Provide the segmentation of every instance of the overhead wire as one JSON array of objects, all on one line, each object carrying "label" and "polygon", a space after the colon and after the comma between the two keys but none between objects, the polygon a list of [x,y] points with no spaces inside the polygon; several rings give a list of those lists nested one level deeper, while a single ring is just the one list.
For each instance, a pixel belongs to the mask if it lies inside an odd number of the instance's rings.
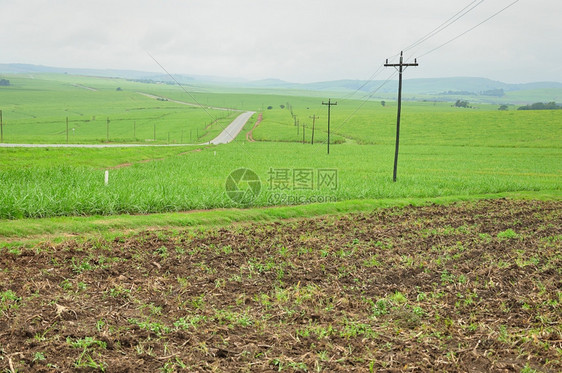
[{"label": "overhead wire", "polygon": [[367,98],[363,100],[359,106],[338,126],[343,126],[352,117],[369,101],[370,101],[372,97],[390,81],[390,80],[399,72],[395,71],[390,76],[373,91],[368,94],[368,95],[362,97],[367,97]]},{"label": "overhead wire", "polygon": [[[419,46],[428,40],[432,38],[455,23],[470,12],[482,4],[486,0],[474,0],[444,22],[433,30],[405,48],[404,51],[407,51]],[[447,45],[470,32],[506,10],[521,0],[516,0],[476,25],[437,47],[432,49],[418,57],[418,59],[423,57]],[[375,93],[379,91],[386,83],[396,75],[396,72],[376,89],[368,95],[367,99],[361,102],[357,109],[340,124],[342,126],[365,105],[365,103],[371,99]],[[350,95],[345,97],[344,100],[350,99],[352,97],[359,91],[373,81],[375,77],[385,65],[381,65],[372,76]],[[388,58],[390,60],[400,55],[399,53]],[[405,60],[407,61],[411,59],[411,56]]]},{"label": "overhead wire", "polygon": [[206,107],[199,103],[195,97],[171,74],[167,71],[167,70],[150,52],[146,51],[146,52],[153,60],[171,79],[186,93],[190,96],[192,100],[206,112],[211,118],[211,119],[216,120],[217,118],[210,114]]},{"label": "overhead wire", "polygon": [[[452,25],[460,19],[483,3],[486,0],[473,0],[473,1],[433,30],[415,42],[403,49],[404,53],[405,52],[422,44],[426,41],[430,39]],[[476,5],[472,6],[475,2],[479,2]]]},{"label": "overhead wire", "polygon": [[[416,41],[404,48],[405,52],[419,46],[443,31],[473,10],[482,4],[486,0],[474,0],[440,25]],[[503,12],[521,0],[516,0],[481,22],[442,44],[420,55],[418,59],[426,56],[449,44],[477,28]],[[363,97],[367,97],[359,105],[347,118],[336,127],[340,127],[347,123],[369,100],[397,74],[396,71],[374,90]],[[197,101],[195,97],[147,51],[147,53],[178,86],[186,93],[213,119],[216,120],[205,107]],[[342,98],[342,101],[349,100],[375,79],[382,70],[385,64],[381,64],[375,72],[360,86],[353,92]],[[400,53],[387,58],[390,60],[400,55]]]},{"label": "overhead wire", "polygon": [[[208,116],[216,122],[222,130],[232,138],[234,137],[228,130],[228,125],[224,126],[219,123],[218,118],[214,117],[207,109],[206,107],[199,103],[197,99],[193,95],[193,94],[186,89],[173,75],[169,73],[167,69],[161,64],[156,59],[150,52],[146,51],[146,52],[154,61],[181,89],[191,97],[196,104],[206,112]],[[248,151],[245,149],[244,147],[244,151]]]},{"label": "overhead wire", "polygon": [[[360,104],[347,118],[337,125],[332,128],[336,129],[339,128],[346,124],[359,110],[361,110],[364,105],[371,100],[371,98],[391,80],[398,73],[399,72],[395,71],[384,81],[374,90],[361,98],[365,98]],[[327,142],[326,141],[322,142],[319,143],[323,144]]]},{"label": "overhead wire", "polygon": [[424,57],[449,44],[470,32],[497,16],[521,0],[516,0],[511,3],[490,16],[479,23],[458,35],[444,43],[424,53],[417,58],[419,59]]},{"label": "overhead wire", "polygon": [[[477,7],[482,4],[485,0],[474,0],[466,6],[429,33],[408,46],[404,50],[406,51],[420,45],[456,22],[461,18]],[[351,98],[375,79],[384,66],[384,64],[381,64],[378,69],[374,72],[368,80],[367,80],[353,92],[341,99],[344,100],[352,99]],[[389,81],[387,80],[382,85],[369,95],[368,101],[372,96],[375,93]],[[366,101],[363,101],[359,106],[357,110],[354,111],[352,115],[361,109],[364,105]],[[396,54],[396,55],[389,57],[390,60],[400,55],[401,54]],[[343,125],[349,119],[349,118],[341,124]]]},{"label": "overhead wire", "polygon": [[342,101],[351,99],[358,92],[364,88],[376,78],[384,66],[382,63],[377,70],[359,87],[353,92],[352,93],[347,95],[342,98]]}]

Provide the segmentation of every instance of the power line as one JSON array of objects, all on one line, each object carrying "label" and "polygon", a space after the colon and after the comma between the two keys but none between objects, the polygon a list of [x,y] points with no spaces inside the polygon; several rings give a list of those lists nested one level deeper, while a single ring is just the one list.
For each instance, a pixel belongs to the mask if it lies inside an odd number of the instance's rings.
[{"label": "power line", "polygon": [[[420,45],[448,27],[477,7],[482,4],[485,0],[474,0],[466,6],[429,33],[424,36],[404,49],[406,51]],[[375,72],[359,87],[353,92],[345,96],[341,100],[342,102],[350,99],[361,90],[374,80],[377,75],[382,71],[384,64],[381,64]],[[356,113],[372,96],[372,93],[366,101],[365,100],[355,112],[352,115]],[[388,58],[387,60],[400,56],[400,53]],[[382,87],[381,85],[375,92]],[[473,6],[476,2],[477,4]]]},{"label": "power line", "polygon": [[[485,0],[473,0],[473,1],[455,14],[429,33],[403,49],[403,51],[407,51],[415,47],[420,45],[424,42],[428,40],[454,23],[484,2]],[[382,63],[370,79],[355,91],[351,96],[355,95],[355,93],[361,89],[374,79],[374,76],[385,66]],[[395,58],[401,56],[401,52],[387,58],[387,61]],[[478,4],[467,10],[471,6],[478,1]],[[343,98],[347,100],[347,97]]]},{"label": "power line", "polygon": [[373,91],[362,97],[365,98],[361,103],[344,121],[339,124],[338,128],[342,126],[348,122],[368,101],[370,101],[372,97],[390,81],[390,80],[399,73],[396,71],[392,74],[382,83]]},{"label": "power line", "polygon": [[520,1],[521,0],[515,0],[515,1],[511,3],[497,12],[492,15],[481,22],[448,41],[432,49],[417,58],[421,58],[447,45],[463,36],[468,33],[472,31],[483,24],[500,14]]},{"label": "power line", "polygon": [[[180,88],[192,98],[194,102],[206,112],[208,116],[216,122],[223,131],[228,134],[232,139],[236,138],[227,130],[229,126],[222,126],[217,118],[212,115],[207,109],[206,107],[199,103],[195,97],[174,77],[147,51],[146,52],[154,61]],[[156,130],[154,127],[154,138],[156,141]]]},{"label": "power line", "polygon": [[[474,0],[466,6],[429,33],[408,46],[403,50],[409,50],[420,45],[444,30],[456,22],[474,9],[482,4],[485,0]],[[398,71],[396,71],[373,91],[362,97],[366,97],[356,109],[343,121],[336,127],[340,127],[347,123],[372,97],[398,73]],[[517,3],[520,0],[517,0],[502,9],[475,26],[443,44],[425,53],[418,58],[423,57],[439,49],[452,42],[478,27],[501,13]],[[354,96],[359,91],[372,82],[382,69],[383,64],[372,74],[370,78],[352,93],[345,97],[341,100],[347,100]],[[390,60],[402,54],[398,53],[386,59]]]},{"label": "power line", "polygon": [[460,19],[483,3],[486,0],[480,0],[475,6],[471,6],[479,0],[474,0],[450,18],[444,22],[436,28],[415,42],[403,49],[407,51],[416,47],[420,45],[431,38],[447,28],[456,22]]},{"label": "power line", "polygon": [[210,118],[214,120],[218,119],[216,118],[212,115],[210,113],[203,105],[199,103],[193,95],[187,90],[184,87],[176,78],[165,69],[163,65],[160,64],[153,55],[149,53],[151,52],[146,51],[146,52],[153,60],[179,87],[192,98],[194,102],[204,110]]},{"label": "power line", "polygon": [[375,78],[380,72],[384,66],[384,65],[381,64],[377,70],[359,87],[352,93],[348,95],[341,99],[341,101],[344,101],[350,99],[359,91],[361,90],[375,79]]},{"label": "power line", "polygon": [[[370,99],[381,89],[397,74],[398,74],[398,71],[396,71],[392,74],[382,83],[373,91],[362,97],[362,99],[365,98],[357,108],[343,121],[338,125],[334,127],[336,129],[341,127],[347,123]],[[321,142],[322,145],[326,142]]]}]

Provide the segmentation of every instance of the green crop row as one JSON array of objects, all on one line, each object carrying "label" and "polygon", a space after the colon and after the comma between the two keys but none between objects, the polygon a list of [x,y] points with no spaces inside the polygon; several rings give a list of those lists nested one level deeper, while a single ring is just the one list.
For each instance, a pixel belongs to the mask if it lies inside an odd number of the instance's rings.
[{"label": "green crop row", "polygon": [[[37,159],[56,150],[61,157],[54,156],[50,162],[24,166],[17,159],[3,163],[0,173],[0,218],[9,218],[128,213],[144,213],[230,207],[263,206],[337,201],[366,198],[429,197],[554,189],[560,189],[562,177],[559,149],[545,148],[436,147],[419,145],[404,146],[400,158],[397,183],[392,182],[393,147],[385,145],[333,145],[330,156],[326,154],[324,145],[280,143],[246,143],[242,141],[223,146],[202,148],[195,151],[177,149],[165,159],[148,162],[138,161],[124,167],[109,170],[109,184],[104,184],[104,169],[99,167],[103,160],[91,161],[96,167],[91,166],[86,162],[71,164],[72,159],[91,159],[104,153],[103,149],[74,149],[74,158],[64,159],[64,150],[27,149],[23,152],[27,157]],[[231,171],[244,167],[252,170],[259,176],[261,188],[256,199],[242,201],[232,200],[227,193],[226,181]],[[131,158],[131,150],[120,155],[112,150],[115,157]],[[0,155],[4,159],[7,154],[16,155],[13,150],[2,149]],[[248,190],[248,185],[242,180],[239,184],[240,190]],[[326,172],[332,172],[331,179],[326,179]]]}]

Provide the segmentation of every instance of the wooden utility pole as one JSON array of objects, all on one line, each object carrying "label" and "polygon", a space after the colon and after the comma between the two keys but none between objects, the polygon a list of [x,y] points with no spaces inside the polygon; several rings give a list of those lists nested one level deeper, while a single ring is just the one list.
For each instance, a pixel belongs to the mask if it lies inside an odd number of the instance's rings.
[{"label": "wooden utility pole", "polygon": [[107,132],[106,136],[107,138],[107,142],[109,142],[109,125],[110,121],[108,117],[107,120],[107,129],[106,133]]},{"label": "wooden utility pole", "polygon": [[323,101],[322,104],[323,105],[327,105],[328,107],[328,120],[327,118],[328,126],[328,133],[327,150],[327,154],[331,153],[330,152],[330,120],[331,106],[337,105],[337,102],[332,103],[330,98],[327,103]]},{"label": "wooden utility pole", "polygon": [[305,141],[305,125],[303,122],[303,144],[307,143]]},{"label": "wooden utility pole", "polygon": [[0,110],[0,143],[2,143],[4,142],[3,135],[3,121],[2,110]]},{"label": "wooden utility pole", "polygon": [[312,125],[312,131],[311,140],[311,144],[314,144],[314,140],[315,124],[315,120],[319,118],[314,114],[314,115],[309,117],[313,120]]},{"label": "wooden utility pole", "polygon": [[400,63],[396,64],[389,64],[387,59],[384,67],[394,67],[398,69],[399,75],[398,103],[397,120],[396,134],[395,151],[394,165],[393,174],[393,182],[396,182],[397,170],[397,165],[399,149],[400,120],[401,116],[401,110],[402,88],[402,78],[403,72],[407,67],[412,66],[419,66],[416,59],[412,65],[412,63],[408,64],[403,62],[403,52],[401,52],[400,57]]}]

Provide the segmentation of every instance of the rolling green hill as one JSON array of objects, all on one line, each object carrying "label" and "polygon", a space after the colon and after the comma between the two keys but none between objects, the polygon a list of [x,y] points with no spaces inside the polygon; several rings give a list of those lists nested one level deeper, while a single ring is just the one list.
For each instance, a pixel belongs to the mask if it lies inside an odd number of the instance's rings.
[{"label": "rolling green hill", "polygon": [[[412,98],[442,101],[454,101],[459,98],[467,99],[477,102],[500,104],[528,104],[541,101],[549,102],[558,100],[562,100],[562,82],[538,82],[519,84],[511,84],[484,78],[474,77],[453,77],[445,78],[405,79],[404,94],[406,98]],[[250,89],[258,90],[271,93],[271,90],[322,92],[335,97],[345,97],[356,92],[355,98],[359,98],[376,90],[375,98],[382,98],[389,99],[394,97],[396,92],[396,84],[392,81],[385,84],[384,80],[365,81],[361,80],[342,80],[308,83],[293,83],[275,79],[268,79],[253,81],[221,77],[174,74],[174,79],[183,84],[190,85],[192,89],[198,88],[234,92]],[[48,73],[108,77],[170,83],[175,84],[174,80],[167,75],[160,72],[147,72],[127,70],[63,68],[22,64],[0,64],[0,74],[41,74]],[[485,93],[498,90],[504,91],[504,95],[490,95]]]},{"label": "rolling green hill", "polygon": [[[404,103],[398,181],[392,183],[396,103],[342,99],[332,109],[331,153],[327,155],[326,106],[322,105],[322,92],[301,90],[270,90],[265,95],[248,88],[234,92],[193,91],[189,95],[179,87],[163,84],[143,83],[114,78],[100,78],[60,74],[6,75],[12,85],[0,88],[0,100],[3,112],[5,142],[64,142],[66,138],[65,116],[69,116],[70,142],[98,143],[107,141],[107,118],[110,118],[110,142],[151,142],[156,128],[156,143],[179,142],[199,129],[198,142],[221,131],[230,120],[229,111],[209,108],[213,106],[259,111],[264,118],[256,128],[252,119],[236,141],[228,145],[187,147],[168,149],[0,149],[0,218],[9,218],[161,212],[233,207],[288,205],[368,199],[435,198],[440,197],[462,198],[493,193],[552,191],[560,193],[562,177],[562,149],[559,140],[562,136],[562,111],[498,111],[498,105],[479,104],[470,109],[453,107],[452,103],[410,100]],[[253,170],[261,181],[261,190],[255,199],[241,204],[226,193],[225,184],[229,174],[240,167]],[[194,99],[204,106],[195,107],[177,103]],[[313,114],[320,118],[315,122],[315,144],[311,144]],[[322,174],[332,172],[332,184],[324,185]],[[167,97],[163,101],[148,97],[138,92]],[[104,172],[109,169],[109,185],[104,185]],[[246,135],[251,129],[255,142],[248,142]]]}]

